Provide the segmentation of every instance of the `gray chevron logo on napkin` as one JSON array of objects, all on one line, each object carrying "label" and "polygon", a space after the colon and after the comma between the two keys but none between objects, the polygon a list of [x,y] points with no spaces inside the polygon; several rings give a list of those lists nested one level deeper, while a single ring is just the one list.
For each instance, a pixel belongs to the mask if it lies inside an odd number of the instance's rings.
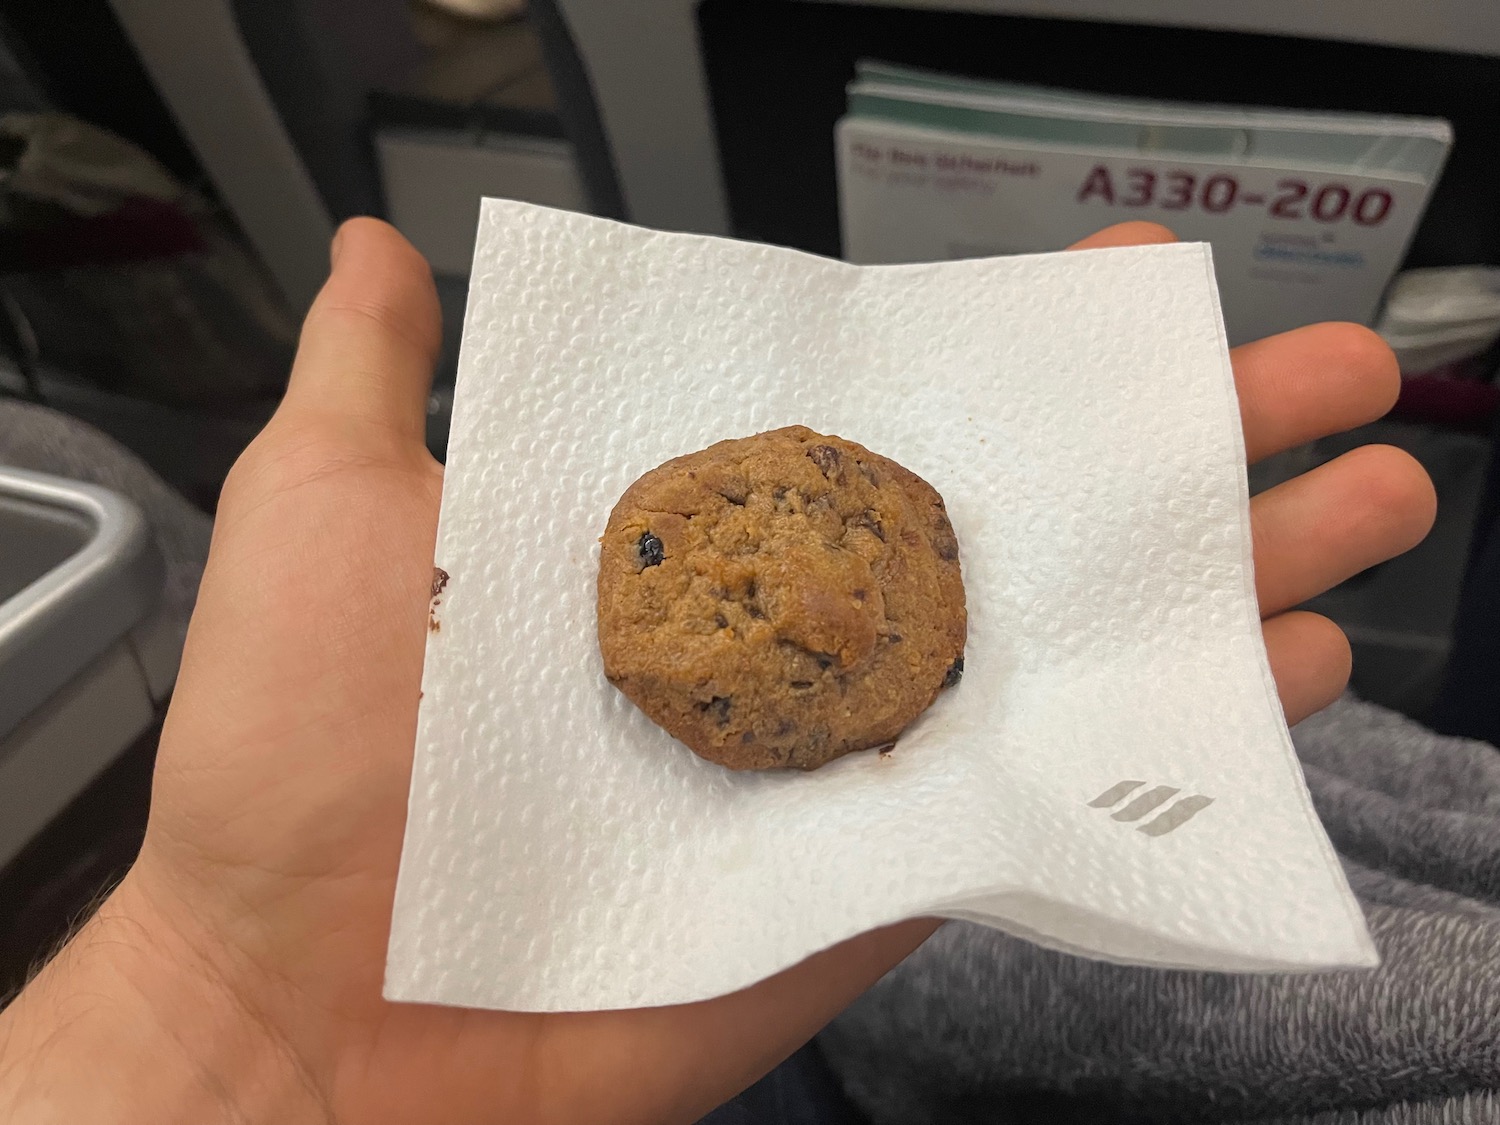
[{"label": "gray chevron logo on napkin", "polygon": [[[1137,831],[1153,837],[1165,835],[1180,827],[1213,802],[1215,798],[1199,795],[1189,795],[1175,802],[1158,815],[1138,827]],[[1111,819],[1124,822],[1133,822],[1139,820],[1174,798],[1182,790],[1169,786],[1156,786],[1134,797],[1112,814]],[[1146,783],[1139,780],[1124,780],[1114,785],[1087,804],[1092,808],[1109,808],[1117,805]]]}]

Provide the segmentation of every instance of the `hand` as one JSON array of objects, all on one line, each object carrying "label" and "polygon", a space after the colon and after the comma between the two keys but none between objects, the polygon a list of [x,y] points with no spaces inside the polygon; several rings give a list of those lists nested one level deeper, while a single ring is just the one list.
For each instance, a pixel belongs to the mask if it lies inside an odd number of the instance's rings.
[{"label": "hand", "polygon": [[[1427,535],[1436,514],[1436,498],[1429,477],[1413,457],[1391,446],[1369,445],[1354,450],[1252,499],[1251,511],[1256,587],[1268,655],[1288,724],[1293,724],[1334,702],[1347,684],[1352,658],[1342,631],[1325,617],[1293,608],[1368,568],[1411,549]],[[1375,332],[1354,324],[1332,323],[1308,326],[1233,349],[1232,358],[1248,460],[1252,464],[1274,454],[1377,420],[1396,403],[1401,376],[1393,353]],[[1150,222],[1128,222],[1109,228],[1075,245],[1077,249],[1176,241],[1170,230]]]},{"label": "hand", "polygon": [[[765,1072],[922,941],[936,923],[916,920],[849,941],[746,991],[705,1003],[649,1010],[547,1016],[389,1004],[379,996],[414,737],[442,469],[423,448],[424,405],[439,337],[439,310],[426,264],[389,226],[356,219],[335,240],[332,275],[308,316],[285,402],[226,482],[210,558],[159,757],[150,826],[138,864],[97,915],[0,1019],[0,1102],[12,1120],[478,1123],[483,1122],[690,1122]],[[1270,659],[1289,722],[1333,701],[1347,680],[1350,649],[1334,624],[1290,607],[1420,540],[1432,521],[1434,498],[1424,472],[1401,451],[1375,447],[1355,451],[1254,499],[1255,571]],[[1234,360],[1248,450],[1253,459],[1375,419],[1391,406],[1399,383],[1392,355],[1371,332],[1351,325],[1319,325],[1237,349]],[[1128,223],[1080,243],[1086,247],[1170,240],[1164,229]]]}]

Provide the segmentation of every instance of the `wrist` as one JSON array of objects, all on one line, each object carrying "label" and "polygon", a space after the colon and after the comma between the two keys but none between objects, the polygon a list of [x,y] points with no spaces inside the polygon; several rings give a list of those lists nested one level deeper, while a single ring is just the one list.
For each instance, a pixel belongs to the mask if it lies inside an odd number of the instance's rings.
[{"label": "wrist", "polygon": [[60,1122],[180,1122],[229,1121],[319,1125],[331,1118],[315,1083],[309,1080],[294,1053],[253,1007],[250,982],[230,980],[157,905],[144,874],[133,872],[0,1017],[0,1119],[20,1125]]}]

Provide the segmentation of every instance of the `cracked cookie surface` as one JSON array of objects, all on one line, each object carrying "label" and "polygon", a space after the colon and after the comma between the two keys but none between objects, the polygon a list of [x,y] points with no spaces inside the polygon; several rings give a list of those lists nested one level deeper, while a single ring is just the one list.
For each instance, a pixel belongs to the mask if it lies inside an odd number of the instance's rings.
[{"label": "cracked cookie surface", "polygon": [[597,626],[606,675],[642,711],[701,756],[734,769],[815,768],[847,753],[890,743],[961,674],[967,619],[956,539],[939,494],[917,475],[859,445],[798,426],[722,442],[649,471],[626,491],[611,514],[601,543]]}]

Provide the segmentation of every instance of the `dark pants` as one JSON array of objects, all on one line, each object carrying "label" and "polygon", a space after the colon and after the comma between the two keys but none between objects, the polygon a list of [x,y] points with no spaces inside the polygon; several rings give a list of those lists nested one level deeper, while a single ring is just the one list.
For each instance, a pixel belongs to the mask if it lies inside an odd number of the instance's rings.
[{"label": "dark pants", "polygon": [[698,1125],[865,1125],[863,1117],[845,1098],[837,1081],[814,1043],[809,1043],[744,1093],[702,1119]]}]

